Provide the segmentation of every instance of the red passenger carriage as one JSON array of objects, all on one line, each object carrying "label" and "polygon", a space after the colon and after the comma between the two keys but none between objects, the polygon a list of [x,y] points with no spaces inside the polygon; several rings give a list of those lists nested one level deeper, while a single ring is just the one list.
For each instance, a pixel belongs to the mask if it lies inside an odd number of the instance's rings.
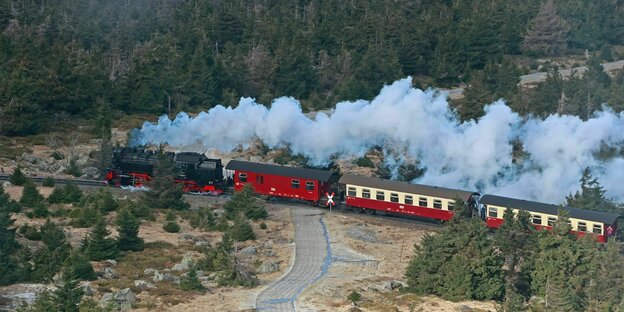
[{"label": "red passenger carriage", "polygon": [[231,160],[226,166],[226,169],[234,171],[234,184],[235,190],[239,191],[247,184],[251,185],[256,193],[264,195],[279,197],[294,198],[317,203],[323,198],[324,194],[330,190],[331,181],[333,174],[331,171],[266,164],[235,160]]}]

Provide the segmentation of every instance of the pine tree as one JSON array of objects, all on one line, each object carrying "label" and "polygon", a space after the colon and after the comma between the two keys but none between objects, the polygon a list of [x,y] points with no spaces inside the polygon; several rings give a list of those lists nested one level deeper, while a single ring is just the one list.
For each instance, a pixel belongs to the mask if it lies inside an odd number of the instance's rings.
[{"label": "pine tree", "polygon": [[180,289],[184,290],[185,291],[196,291],[203,290],[204,288],[200,281],[198,280],[197,275],[195,268],[191,268],[187,273],[187,276],[183,278],[181,282],[180,283]]},{"label": "pine tree", "polygon": [[62,267],[65,260],[70,255],[71,247],[64,231],[60,226],[48,219],[40,228],[42,239],[43,247],[36,251],[33,255],[34,268],[33,279],[39,281],[49,281]]},{"label": "pine tree", "polygon": [[35,184],[31,182],[29,182],[24,184],[22,195],[20,201],[20,203],[28,207],[33,207],[44,200],[43,196],[41,195],[37,189]]},{"label": "pine tree", "polygon": [[53,293],[52,300],[58,310],[64,312],[79,312],[79,307],[84,293],[78,282],[78,280],[73,278],[72,274],[70,272],[72,268],[66,267],[63,271],[59,287]]},{"label": "pine tree", "polygon": [[34,217],[37,218],[44,218],[49,216],[49,211],[47,205],[43,202],[38,202],[33,206],[33,210],[32,212]]},{"label": "pine tree", "polygon": [[65,266],[67,271],[64,273],[69,274],[71,279],[78,280],[96,280],[97,276],[89,260],[81,252],[74,251],[70,255],[65,262]]},{"label": "pine tree", "polygon": [[238,217],[241,213],[252,220],[264,219],[268,217],[268,214],[265,207],[254,197],[254,192],[251,186],[245,185],[241,192],[236,192],[230,200],[224,205],[225,215],[230,221]]},{"label": "pine tree", "polygon": [[567,50],[567,38],[569,27],[567,23],[557,14],[554,0],[547,0],[542,6],[538,14],[530,23],[529,29],[524,38],[522,46],[525,51],[541,53],[545,55],[559,55],[563,53]]},{"label": "pine tree", "polygon": [[234,240],[241,242],[249,240],[255,240],[256,236],[254,232],[250,222],[239,218],[234,221],[234,225],[229,229],[231,236]]},{"label": "pine tree", "polygon": [[82,198],[82,191],[78,186],[77,184],[71,181],[69,181],[64,185],[63,189],[64,197],[63,202],[66,203],[79,203]]},{"label": "pine tree", "polygon": [[9,182],[14,185],[21,186],[23,185],[29,180],[23,173],[20,166],[17,166],[14,171],[9,178]]},{"label": "pine tree", "polygon": [[623,209],[613,202],[606,198],[604,189],[597,179],[592,177],[590,169],[586,167],[580,180],[580,191],[578,191],[573,195],[571,194],[566,197],[566,205],[572,207],[583,209],[613,212],[621,212]]},{"label": "pine tree", "polygon": [[2,193],[0,193],[0,285],[7,285],[19,279],[20,277],[16,271],[17,265],[13,257],[20,248],[20,244],[15,239],[15,235],[16,229],[12,227],[15,221],[12,219],[10,214],[7,209],[7,204],[2,204]]},{"label": "pine tree", "polygon": [[617,311],[624,301],[624,293],[620,290],[624,288],[624,259],[621,248],[614,239],[610,239],[603,250],[593,260],[593,267],[590,274],[591,278],[590,282],[587,288],[588,311]]},{"label": "pine tree", "polygon": [[101,215],[97,221],[93,230],[85,237],[81,243],[81,249],[90,260],[98,261],[117,258],[118,252],[117,242],[113,239],[107,238],[111,233],[106,229],[105,221]]},{"label": "pine tree", "polygon": [[117,239],[117,245],[119,250],[126,251],[140,251],[144,249],[144,242],[142,238],[138,237],[140,221],[127,209],[123,209],[119,211],[117,217],[117,221],[119,236]]}]

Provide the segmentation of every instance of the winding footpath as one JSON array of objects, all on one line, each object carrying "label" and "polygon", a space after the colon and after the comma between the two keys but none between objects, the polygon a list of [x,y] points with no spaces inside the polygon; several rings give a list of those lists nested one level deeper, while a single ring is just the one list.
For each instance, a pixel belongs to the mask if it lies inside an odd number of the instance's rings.
[{"label": "winding footpath", "polygon": [[295,232],[295,261],[290,271],[279,280],[272,283],[256,297],[256,311],[296,311],[295,302],[303,290],[321,278],[326,272],[331,262],[331,250],[328,233],[322,218],[321,209],[303,209],[295,207],[291,209]]}]

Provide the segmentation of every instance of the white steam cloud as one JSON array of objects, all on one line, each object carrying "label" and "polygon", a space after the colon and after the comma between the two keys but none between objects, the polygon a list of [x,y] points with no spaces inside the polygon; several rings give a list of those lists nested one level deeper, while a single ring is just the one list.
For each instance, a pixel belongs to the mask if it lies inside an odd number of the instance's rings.
[{"label": "white steam cloud", "polygon": [[[449,106],[445,95],[433,90],[422,91],[412,87],[411,78],[406,78],[384,87],[376,98],[371,101],[342,102],[337,104],[331,116],[320,112],[313,121],[305,116],[298,101],[287,96],[275,99],[269,109],[250,98],[242,98],[236,108],[217,106],[194,117],[181,112],[173,121],[164,116],[156,123],[147,122],[135,134],[136,144],[166,143],[178,148],[199,144],[206,148],[228,151],[239,145],[247,145],[257,137],[270,147],[289,145],[292,151],[307,156],[312,164],[326,164],[333,155],[360,156],[375,145],[390,150],[400,150],[411,158],[418,159],[427,172],[416,182],[426,184],[480,191],[487,193],[561,204],[567,194],[577,191],[583,167],[589,167],[607,189],[607,196],[617,200],[624,200],[624,159],[617,156],[604,161],[594,156],[604,147],[619,148],[624,140],[624,115],[615,113],[607,109],[596,113],[592,119],[584,121],[577,117],[553,115],[545,119],[523,119],[500,100],[485,107],[485,115],[477,121],[459,122],[455,113]],[[520,141],[527,156],[521,164],[512,163],[513,141]]]}]

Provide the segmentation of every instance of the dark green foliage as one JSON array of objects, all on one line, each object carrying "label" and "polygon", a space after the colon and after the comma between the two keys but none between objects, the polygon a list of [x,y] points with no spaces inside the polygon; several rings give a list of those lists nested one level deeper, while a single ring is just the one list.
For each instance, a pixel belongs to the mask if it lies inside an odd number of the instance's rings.
[{"label": "dark green foliage", "polygon": [[163,229],[167,232],[172,233],[178,233],[180,230],[180,226],[174,221],[168,221],[163,225]]},{"label": "dark green foliage", "polygon": [[19,233],[23,235],[26,238],[30,240],[36,241],[41,240],[41,233],[35,225],[23,224],[23,225],[19,227]]},{"label": "dark green foliage", "polygon": [[82,196],[82,191],[78,186],[76,183],[70,181],[65,184],[63,188],[64,194],[64,198],[63,202],[66,203],[77,203],[81,200]]},{"label": "dark green foliage", "polygon": [[89,206],[104,214],[118,209],[119,204],[112,194],[110,190],[102,188],[97,191],[97,192],[89,194],[86,196],[82,196],[82,200],[81,200],[79,205],[84,207]]},{"label": "dark green foliage", "polygon": [[144,242],[142,238],[138,237],[140,221],[127,209],[123,209],[118,212],[117,219],[118,231],[119,235],[117,239],[117,245],[119,250],[126,251],[140,251],[144,249]]},{"label": "dark green foliage", "polygon": [[35,184],[31,182],[29,182],[24,184],[22,195],[20,199],[20,204],[21,204],[28,207],[33,207],[37,204],[43,202],[44,198],[39,192],[37,189]]},{"label": "dark green foliage", "polygon": [[256,236],[254,232],[250,222],[245,220],[235,219],[233,226],[228,229],[228,232],[231,238],[235,240],[240,242],[250,240],[255,240]]},{"label": "dark green foliage", "polygon": [[95,224],[95,226],[91,232],[85,237],[81,243],[81,250],[90,260],[97,261],[111,259],[115,259],[118,255],[118,251],[117,242],[113,239],[107,237],[111,234],[106,228],[106,224],[102,216],[100,216]]},{"label": "dark green foliage", "polygon": [[201,283],[198,279],[196,269],[192,268],[187,272],[187,276],[183,278],[182,279],[180,283],[180,289],[186,291],[199,291],[204,289],[204,288]]},{"label": "dark green foliage", "polygon": [[48,198],[48,202],[52,204],[61,203],[71,204],[75,204],[79,203],[82,198],[82,191],[75,182],[69,181],[61,187],[60,186],[56,186]]},{"label": "dark green foliage", "polygon": [[23,173],[20,166],[17,166],[9,178],[9,182],[14,185],[21,186],[23,185],[29,180]]},{"label": "dark green foliage", "polygon": [[590,274],[591,280],[586,290],[587,304],[587,310],[594,311],[616,311],[623,308],[624,301],[624,292],[618,291],[624,287],[624,260],[622,256],[623,252],[621,247],[612,239],[604,246],[604,250],[592,259],[592,264]]},{"label": "dark green foliage", "polygon": [[52,301],[55,305],[59,311],[68,312],[79,312],[79,306],[84,293],[78,282],[70,272],[71,270],[70,268],[66,268],[62,274],[61,280],[58,289],[53,292],[52,297]]},{"label": "dark green foliage", "polygon": [[7,285],[16,281],[23,277],[17,271],[18,263],[15,256],[17,251],[21,248],[20,244],[15,240],[15,230],[13,227],[15,220],[12,219],[7,207],[8,202],[4,197],[4,190],[0,184],[0,285]]},{"label": "dark green foliage", "polygon": [[73,209],[70,213],[70,217],[72,217],[71,225],[75,227],[82,228],[92,227],[97,221],[99,217],[100,219],[100,214],[97,209],[91,206],[84,207],[78,207]]},{"label": "dark green foliage", "polygon": [[20,204],[11,199],[10,198],[9,194],[6,193],[4,189],[3,185],[0,184],[0,209],[4,210],[5,212],[12,213],[16,213],[21,211],[21,207]]},{"label": "dark green foliage", "polygon": [[174,182],[175,172],[175,167],[173,162],[170,158],[166,156],[162,148],[159,151],[158,160],[159,160],[158,164],[154,170],[154,175],[148,185],[149,189],[150,190],[142,193],[142,202],[150,208],[167,209],[173,209],[180,210],[189,208],[189,204],[185,202],[182,196],[183,194],[183,190],[181,185]]},{"label": "dark green foliage", "polygon": [[59,186],[55,187],[54,188],[51,194],[48,196],[47,201],[52,204],[62,203],[64,200],[65,196],[64,189],[61,187],[57,187]]},{"label": "dark green foliage", "polygon": [[545,304],[546,310],[567,311],[577,311],[584,310],[585,302],[585,296],[582,290],[591,284],[591,268],[592,260],[597,254],[597,243],[591,239],[583,239],[576,241],[569,233],[568,217],[561,214],[552,233],[544,234],[539,237],[538,247],[541,251],[536,257],[534,267],[531,273],[531,288],[534,294],[548,298]]},{"label": "dark green foliage", "polygon": [[365,155],[365,156],[358,158],[355,162],[356,165],[360,167],[363,167],[374,168],[375,166],[371,160]]},{"label": "dark green foliage", "polygon": [[76,280],[96,280],[97,276],[89,260],[86,256],[79,252],[73,251],[67,259],[65,263],[66,270],[65,274],[69,274],[70,278]]},{"label": "dark green foliage", "polygon": [[230,220],[237,218],[241,214],[248,218],[253,220],[264,219],[268,217],[268,214],[265,207],[254,196],[254,192],[251,186],[247,185],[240,192],[236,192],[228,202],[224,205],[225,215]]},{"label": "dark green foliage", "polygon": [[605,190],[596,178],[593,178],[589,169],[590,168],[585,168],[582,176],[580,180],[580,191],[578,191],[573,195],[571,194],[566,197],[566,205],[572,207],[591,210],[596,210],[620,213],[622,212],[622,208],[610,200],[605,195]]},{"label": "dark green foliage", "polygon": [[70,160],[68,166],[64,173],[71,175],[75,177],[80,177],[82,174],[82,172],[76,161],[77,160],[73,158],[71,159]]},{"label": "dark green foliage", "polygon": [[503,257],[495,251],[492,240],[487,236],[487,230],[478,219],[468,219],[466,220],[453,221],[438,235],[425,237],[420,245],[416,246],[416,255],[411,261],[405,273],[410,290],[420,294],[436,294],[448,300],[459,300],[476,299],[480,300],[491,299],[501,299],[504,295]]},{"label": "dark green foliage", "polygon": [[267,229],[267,226],[265,222],[261,222],[259,226],[261,230],[262,229]]},{"label": "dark green foliage", "polygon": [[347,300],[350,302],[355,303],[361,300],[362,296],[358,292],[354,290],[347,296]]},{"label": "dark green foliage", "polygon": [[42,186],[47,187],[54,187],[55,185],[55,183],[54,178],[50,177],[47,177],[43,180],[42,185]]},{"label": "dark green foliage", "polygon": [[37,202],[33,207],[32,213],[33,217],[38,218],[44,218],[49,216],[51,214],[50,213],[47,206],[44,202]]},{"label": "dark green foliage", "polygon": [[35,281],[50,281],[55,274],[61,269],[65,260],[70,255],[71,247],[64,231],[60,226],[48,219],[45,224],[41,226],[40,230],[43,244],[43,247],[33,253],[33,271],[31,274],[31,279]]}]

